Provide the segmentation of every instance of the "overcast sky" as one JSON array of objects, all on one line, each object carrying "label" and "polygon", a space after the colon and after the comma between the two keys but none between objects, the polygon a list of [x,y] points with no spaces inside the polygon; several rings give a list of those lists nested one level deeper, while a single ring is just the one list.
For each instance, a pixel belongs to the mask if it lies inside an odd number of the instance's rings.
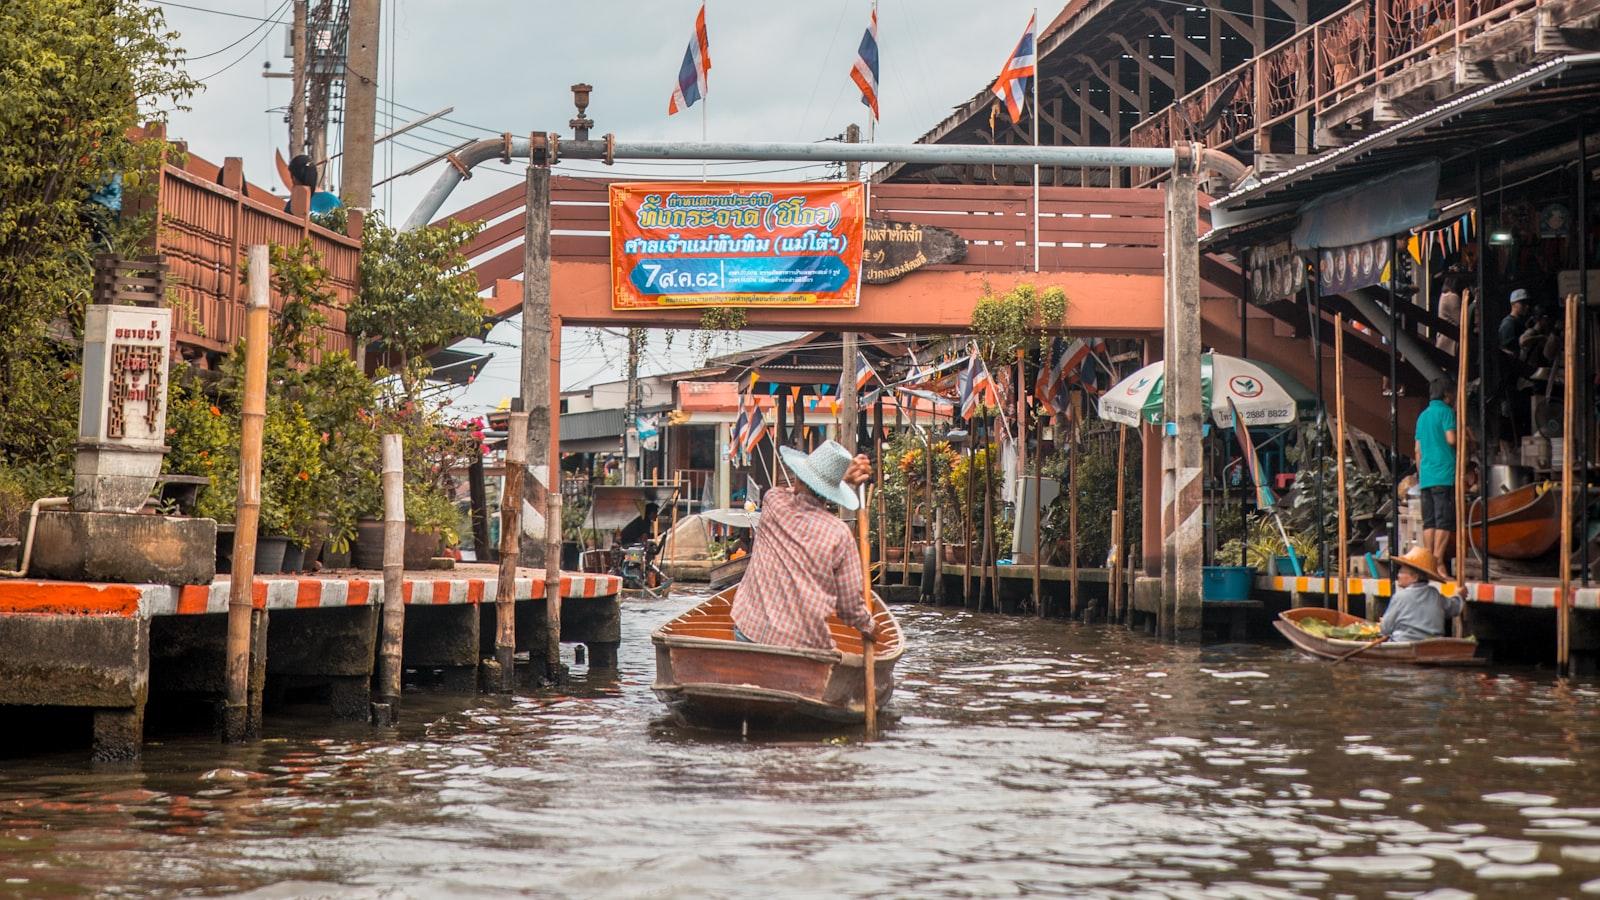
[{"label": "overcast sky", "polygon": [[[586,81],[595,87],[589,110],[597,131],[635,139],[700,139],[700,106],[668,118],[667,103],[700,3],[691,0],[383,0],[379,132],[388,126],[391,100],[398,123],[452,105],[450,117],[379,146],[374,180],[402,171],[465,139],[538,130],[569,133],[572,82]],[[853,121],[866,129],[867,111],[848,75],[871,8],[870,0],[820,0],[810,3],[710,0],[707,14],[712,64],[708,94],[708,134],[712,140],[792,141],[828,139]],[[287,144],[288,80],[262,78],[263,67],[287,73],[285,25],[261,23],[261,18],[289,22],[288,0],[180,0],[187,8],[160,2],[195,75],[207,88],[174,118],[169,133],[211,161],[241,155],[250,181],[276,186],[272,153]],[[1034,6],[1025,0],[882,0],[879,11],[881,142],[911,142],[988,84],[1016,43]],[[607,379],[618,373],[619,341],[577,330],[567,333],[562,379],[569,388]],[[488,407],[515,391],[517,349],[495,343],[496,358],[461,404]],[[439,172],[439,165],[377,188],[373,204],[402,221]],[[445,203],[445,213],[517,182],[523,168],[489,162]],[[794,162],[711,166],[712,177],[745,175],[781,180],[826,177],[827,167],[796,169]],[[628,164],[608,173],[697,177],[699,166]],[[653,352],[646,371],[693,366],[683,338],[672,353]],[[516,327],[506,322],[490,340],[515,344]],[[603,173],[605,166],[579,162],[558,171]],[[1058,9],[1047,5],[1040,17],[1047,23]]]}]

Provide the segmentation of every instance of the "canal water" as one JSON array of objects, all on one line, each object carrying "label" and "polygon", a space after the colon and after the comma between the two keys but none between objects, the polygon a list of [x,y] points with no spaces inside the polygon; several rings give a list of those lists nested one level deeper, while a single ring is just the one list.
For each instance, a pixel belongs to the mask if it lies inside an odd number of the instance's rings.
[{"label": "canal water", "polygon": [[390,735],[278,716],[263,744],[225,749],[201,737],[162,740],[131,770],[90,770],[79,755],[0,761],[0,896],[233,895],[254,897],[617,896],[652,897],[821,896],[925,897],[1022,895],[1197,897],[1577,895],[1600,884],[1600,692],[1531,672],[1433,671],[1313,663],[1278,645],[1171,647],[1117,629],[901,607],[909,648],[899,668],[893,722],[875,744],[847,735],[745,740],[675,727],[652,696],[651,629],[694,601],[682,596],[626,604],[621,673],[609,678],[579,674],[566,693],[491,699],[408,694],[404,727]]}]

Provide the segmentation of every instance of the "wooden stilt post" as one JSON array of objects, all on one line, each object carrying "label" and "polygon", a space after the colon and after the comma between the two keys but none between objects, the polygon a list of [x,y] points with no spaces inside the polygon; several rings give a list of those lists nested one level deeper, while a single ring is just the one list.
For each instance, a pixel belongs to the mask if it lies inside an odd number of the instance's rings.
[{"label": "wooden stilt post", "polygon": [[234,743],[250,738],[249,693],[250,657],[257,617],[253,600],[253,583],[259,522],[263,435],[266,399],[266,377],[269,335],[270,255],[266,244],[248,247],[248,301],[245,328],[246,350],[234,551],[229,590],[225,666],[226,685],[222,727],[222,740]]},{"label": "wooden stilt post", "polygon": [[1032,541],[1033,563],[1032,582],[1033,600],[1037,615],[1042,619],[1046,614],[1046,603],[1042,589],[1041,579],[1042,553],[1042,525],[1043,511],[1042,507],[1043,447],[1043,426],[1042,419],[1036,416],[1033,429],[1035,438],[1034,471],[1032,496],[1034,513],[1033,518]]},{"label": "wooden stilt post", "polygon": [[520,552],[521,514],[526,457],[527,414],[518,398],[514,403],[509,419],[504,469],[505,475],[501,499],[501,529],[495,601],[496,618],[495,655],[499,670],[499,681],[494,686],[499,692],[510,692],[514,686],[515,620],[515,583]]},{"label": "wooden stilt post", "polygon": [[1083,605],[1080,598],[1079,581],[1079,506],[1076,480],[1082,417],[1081,395],[1075,393],[1072,405],[1072,420],[1069,426],[1068,474],[1069,488],[1069,579],[1070,607],[1074,618],[1083,613]]},{"label": "wooden stilt post", "polygon": [[1125,507],[1126,447],[1129,428],[1124,426],[1119,429],[1117,458],[1115,507],[1112,518],[1112,534],[1113,556],[1111,562],[1110,604],[1112,621],[1120,621],[1123,614],[1124,589],[1123,574],[1126,570],[1127,547],[1126,542]]},{"label": "wooden stilt post", "polygon": [[972,584],[972,564],[976,549],[975,544],[973,508],[974,504],[974,483],[976,479],[976,421],[968,421],[968,428],[966,477],[964,486],[965,500],[963,507],[963,541],[964,545],[963,568],[963,604],[969,609],[978,609],[973,599]]},{"label": "wooden stilt post", "polygon": [[383,434],[382,439],[382,486],[384,517],[383,582],[384,587],[378,660],[377,695],[373,704],[373,722],[383,726],[393,725],[398,719],[402,678],[401,663],[404,626],[404,583],[405,519],[403,477],[403,440],[400,434]]},{"label": "wooden stilt post", "polygon": [[548,464],[545,470],[548,485],[543,560],[544,588],[547,616],[546,676],[551,683],[560,683],[565,675],[560,653],[562,598],[560,589],[563,498],[560,485],[561,468],[559,446],[561,324],[552,318],[548,343],[549,361],[546,404],[548,447]]},{"label": "wooden stilt post", "polygon": [[[1336,475],[1338,514],[1337,583],[1337,610],[1342,614],[1348,614],[1348,510],[1346,486],[1346,458],[1344,388],[1343,325],[1342,314],[1336,314],[1334,321],[1334,330],[1336,430]],[[1367,620],[1372,620],[1374,611],[1369,603],[1365,612]]]},{"label": "wooden stilt post", "polygon": [[991,610],[998,610],[996,581],[999,573],[996,561],[993,528],[993,480],[992,465],[995,454],[989,451],[988,437],[992,432],[993,420],[985,421],[985,453],[983,513],[983,549],[980,590],[980,611],[986,594]]},{"label": "wooden stilt post", "polygon": [[1560,676],[1570,675],[1571,624],[1570,620],[1572,581],[1573,465],[1577,441],[1581,439],[1574,429],[1577,388],[1580,379],[1576,367],[1577,335],[1580,295],[1572,294],[1566,297],[1564,342],[1563,401],[1562,481],[1560,567],[1560,591],[1557,602],[1557,669]]},{"label": "wooden stilt post", "polygon": [[[927,580],[931,575],[936,584],[939,579],[939,567],[941,562],[937,545],[937,508],[934,487],[934,460],[933,443],[931,438],[926,438],[924,449],[925,472],[924,511],[925,520],[924,543],[923,581],[919,587],[919,597],[932,597],[935,585]],[[930,549],[934,556],[934,570],[931,574],[927,568],[925,560]],[[924,434],[932,434],[932,420]]]},{"label": "wooden stilt post", "polygon": [[[874,403],[872,427],[872,434],[878,471],[877,476],[881,485],[886,484],[888,475],[884,458],[884,402],[881,394]],[[885,492],[880,488],[877,492],[878,528],[878,558],[879,562],[877,581],[880,587],[887,586],[887,566],[886,497]]]},{"label": "wooden stilt post", "polygon": [[[1457,430],[1455,479],[1454,564],[1452,573],[1460,591],[1464,591],[1467,537],[1466,512],[1466,469],[1468,441],[1467,388],[1469,373],[1469,347],[1472,331],[1469,326],[1474,305],[1478,298],[1463,288],[1459,319],[1456,401]],[[1395,547],[1391,551],[1398,554],[1401,548]]]}]

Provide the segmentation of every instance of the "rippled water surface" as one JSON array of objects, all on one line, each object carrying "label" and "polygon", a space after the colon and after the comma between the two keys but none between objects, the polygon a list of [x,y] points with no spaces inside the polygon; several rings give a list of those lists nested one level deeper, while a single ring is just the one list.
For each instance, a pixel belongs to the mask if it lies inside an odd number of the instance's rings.
[{"label": "rippled water surface", "polygon": [[1531,675],[1326,665],[1277,646],[1170,647],[1114,629],[901,607],[910,648],[899,668],[893,722],[875,744],[850,735],[747,741],[674,727],[648,690],[655,665],[647,634],[694,598],[627,604],[620,677],[579,677],[567,693],[498,699],[411,694],[398,735],[270,717],[267,742],[229,749],[199,738],[163,741],[133,770],[91,770],[77,756],[0,762],[0,895],[473,896],[522,893],[550,896],[1004,896],[1026,894],[1213,897],[1558,895],[1600,890],[1600,692]]}]

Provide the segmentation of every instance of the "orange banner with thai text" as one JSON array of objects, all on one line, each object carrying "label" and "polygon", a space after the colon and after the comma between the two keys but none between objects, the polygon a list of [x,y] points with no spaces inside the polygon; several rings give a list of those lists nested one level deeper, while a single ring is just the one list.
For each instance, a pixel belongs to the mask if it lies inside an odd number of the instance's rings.
[{"label": "orange banner with thai text", "polygon": [[614,183],[610,187],[612,309],[802,306],[854,306],[858,304],[866,214],[864,186],[856,182],[780,183],[719,182],[706,183],[664,182],[656,183]]}]

